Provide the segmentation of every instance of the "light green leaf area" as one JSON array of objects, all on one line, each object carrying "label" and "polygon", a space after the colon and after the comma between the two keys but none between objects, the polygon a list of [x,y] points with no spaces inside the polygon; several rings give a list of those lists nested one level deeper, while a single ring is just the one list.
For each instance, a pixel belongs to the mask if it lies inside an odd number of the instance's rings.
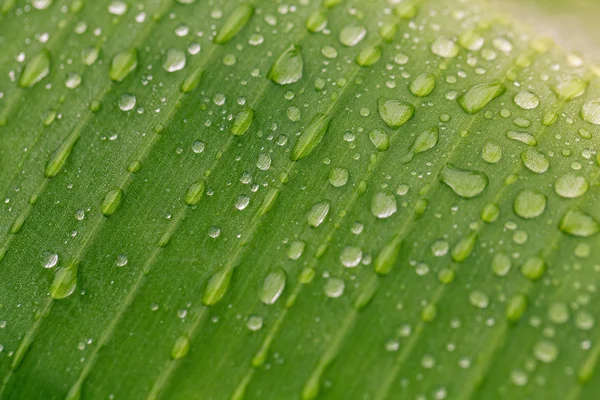
[{"label": "light green leaf area", "polygon": [[0,399],[595,399],[600,391],[600,295],[600,166],[600,79],[582,57],[569,54],[519,24],[499,16],[479,0],[293,0],[288,2],[221,0],[0,0]]}]

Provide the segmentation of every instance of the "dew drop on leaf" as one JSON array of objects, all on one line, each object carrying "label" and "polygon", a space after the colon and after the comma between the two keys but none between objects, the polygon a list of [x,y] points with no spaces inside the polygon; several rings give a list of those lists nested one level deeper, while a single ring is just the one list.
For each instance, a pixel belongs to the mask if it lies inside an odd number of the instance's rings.
[{"label": "dew drop on leaf", "polygon": [[77,284],[78,264],[74,262],[65,267],[59,267],[56,272],[50,288],[50,294],[53,299],[62,299],[71,295],[75,290]]},{"label": "dew drop on leaf", "polygon": [[318,227],[323,223],[329,212],[330,207],[330,203],[327,201],[314,204],[310,210],[307,215],[307,221],[310,226],[314,228]]},{"label": "dew drop on leaf", "polygon": [[492,141],[487,141],[484,146],[482,152],[482,157],[485,162],[492,164],[494,164],[500,161],[502,157],[502,150],[500,146],[496,143]]},{"label": "dew drop on leaf", "polygon": [[362,49],[358,54],[356,58],[356,63],[363,67],[368,67],[374,65],[378,61],[382,54],[382,50],[380,46],[370,46]]},{"label": "dew drop on leaf", "polygon": [[182,335],[176,339],[171,351],[171,358],[175,360],[182,358],[188,353],[190,344],[189,339],[186,335]]},{"label": "dew drop on leaf", "polygon": [[388,192],[377,192],[373,197],[371,203],[371,211],[374,216],[380,219],[384,219],[389,217],[397,212],[397,203],[395,198],[393,194]]},{"label": "dew drop on leaf", "polygon": [[531,257],[525,261],[525,262],[521,267],[521,272],[523,276],[532,281],[535,281],[542,277],[546,269],[545,263],[543,259],[539,257]]},{"label": "dew drop on leaf", "polygon": [[356,45],[363,40],[366,35],[367,31],[365,27],[353,25],[349,25],[344,27],[340,32],[339,39],[343,45],[348,47],[352,47]]},{"label": "dew drop on leaf", "polygon": [[554,186],[556,193],[560,196],[564,198],[576,198],[584,195],[588,191],[589,187],[589,183],[585,177],[576,175],[571,173],[567,173],[556,180]]},{"label": "dew drop on leaf", "polygon": [[285,287],[287,279],[286,275],[283,269],[279,269],[268,274],[263,282],[263,286],[260,292],[260,300],[265,304],[270,305],[275,303],[278,299],[282,293]]},{"label": "dew drop on leaf", "polygon": [[378,99],[378,109],[381,119],[385,122],[387,126],[394,129],[400,127],[409,121],[414,116],[415,110],[414,106],[408,102],[392,99]]},{"label": "dew drop on leaf", "polygon": [[295,46],[291,46],[283,52],[273,64],[268,74],[268,78],[275,83],[281,85],[285,85],[297,82],[302,78],[304,64],[302,54],[299,47]]},{"label": "dew drop on leaf", "polygon": [[485,83],[476,85],[467,90],[467,91],[458,97],[457,101],[464,111],[468,114],[476,114],[492,101],[506,92],[506,86],[499,82],[493,82],[489,83]]},{"label": "dew drop on leaf", "polygon": [[21,88],[30,88],[43,79],[50,73],[51,63],[51,57],[49,52],[45,49],[29,60],[21,74],[18,83]]},{"label": "dew drop on leaf", "polygon": [[580,237],[590,237],[600,232],[600,223],[593,217],[585,213],[579,207],[574,207],[567,211],[563,216],[559,224],[559,229],[563,232],[570,235]]},{"label": "dew drop on leaf", "polygon": [[512,263],[510,257],[504,253],[497,253],[493,258],[491,267],[494,274],[499,277],[503,277],[507,275],[510,271],[512,267]]},{"label": "dew drop on leaf", "polygon": [[317,113],[306,128],[301,133],[290,154],[290,160],[297,161],[306,157],[314,150],[321,141],[326,133],[330,125],[331,119],[327,114]]},{"label": "dew drop on leaf", "polygon": [[534,346],[534,354],[537,359],[545,363],[551,363],[557,358],[558,354],[558,350],[557,346],[553,343],[547,340],[542,340],[537,342]]},{"label": "dew drop on leaf", "polygon": [[595,125],[600,125],[600,99],[596,99],[585,103],[581,109],[581,116],[585,121]]},{"label": "dew drop on leaf", "polygon": [[515,199],[513,207],[514,212],[520,217],[526,219],[530,219],[538,217],[543,213],[546,207],[547,197],[539,191],[534,189],[524,189],[519,192]]},{"label": "dew drop on leaf", "polygon": [[137,66],[137,62],[138,54],[136,49],[132,49],[130,50],[121,52],[115,55],[112,59],[110,63],[109,71],[109,75],[110,79],[114,81],[119,82],[123,81]]},{"label": "dew drop on leaf", "polygon": [[425,97],[429,95],[434,89],[436,84],[436,80],[434,74],[422,74],[418,76],[410,83],[409,88],[412,94],[418,97]]},{"label": "dew drop on leaf", "polygon": [[530,146],[534,146],[534,147],[538,145],[537,139],[531,134],[527,132],[517,131],[509,131],[505,134],[507,138],[513,140],[518,141]]},{"label": "dew drop on leaf", "polygon": [[337,298],[343,295],[345,287],[344,281],[338,278],[329,278],[326,282],[324,287],[324,291],[327,296],[331,298]]},{"label": "dew drop on leaf", "polygon": [[447,37],[441,36],[436,38],[432,44],[431,49],[432,53],[438,56],[445,58],[453,58],[458,55],[459,49],[456,43],[451,39]]},{"label": "dew drop on leaf", "polygon": [[218,44],[224,44],[231,40],[248,22],[254,13],[254,8],[251,4],[245,3],[247,4],[242,4],[235,8],[222,25],[214,39],[214,42]]},{"label": "dew drop on leaf", "polygon": [[545,154],[533,149],[529,149],[521,153],[521,158],[524,165],[531,171],[537,174],[542,174],[547,171],[550,166],[549,158]]},{"label": "dew drop on leaf", "polygon": [[121,203],[123,195],[123,190],[120,188],[115,188],[107,192],[100,206],[100,210],[104,216],[109,216],[115,213],[118,209]]},{"label": "dew drop on leaf", "polygon": [[236,115],[231,129],[231,133],[236,136],[240,136],[244,134],[248,130],[252,123],[254,118],[254,109],[250,108],[247,108]]},{"label": "dew drop on leaf", "polygon": [[513,98],[515,103],[516,104],[523,109],[528,110],[534,109],[538,107],[539,103],[539,98],[533,93],[529,91],[524,90],[517,93]]},{"label": "dew drop on leaf", "polygon": [[329,175],[329,181],[332,186],[337,187],[341,187],[345,185],[348,181],[349,177],[349,173],[347,169],[345,168],[344,168],[337,167],[332,169]]},{"label": "dew drop on leaf", "polygon": [[162,65],[165,71],[170,72],[174,72],[182,70],[186,64],[186,56],[184,51],[177,49],[172,48],[167,50]]},{"label": "dew drop on leaf", "polygon": [[472,198],[483,192],[487,187],[489,180],[487,176],[484,172],[457,168],[450,164],[446,164],[440,172],[440,177],[443,183],[447,184],[458,196],[465,198]]}]

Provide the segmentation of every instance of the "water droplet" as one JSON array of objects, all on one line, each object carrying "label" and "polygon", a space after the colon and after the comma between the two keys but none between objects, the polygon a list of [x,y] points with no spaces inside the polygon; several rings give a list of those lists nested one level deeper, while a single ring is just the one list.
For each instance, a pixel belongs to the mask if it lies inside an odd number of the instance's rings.
[{"label": "water droplet", "polygon": [[583,195],[588,191],[589,187],[589,183],[585,177],[576,175],[571,173],[569,173],[560,177],[555,181],[554,188],[558,195],[564,198],[575,198],[579,197]]},{"label": "water droplet", "polygon": [[373,197],[371,203],[371,211],[376,218],[383,219],[387,218],[397,212],[397,203],[395,198],[393,194],[388,192],[377,192]]},{"label": "water droplet", "polygon": [[453,58],[458,55],[459,49],[455,42],[449,38],[441,36],[436,38],[432,44],[431,49],[432,53],[438,56],[445,58]]},{"label": "water droplet", "polygon": [[246,324],[247,328],[251,331],[257,331],[261,329],[263,325],[263,317],[256,315],[251,315],[248,319]]},{"label": "water droplet", "polygon": [[129,111],[133,109],[135,107],[136,103],[136,98],[134,95],[128,94],[124,94],[119,98],[118,103],[119,108],[123,111]]},{"label": "water droplet", "polygon": [[512,267],[511,260],[509,256],[503,253],[497,253],[492,260],[492,271],[496,276],[503,277],[507,275],[510,271]]},{"label": "water droplet", "polygon": [[302,78],[303,70],[303,58],[299,47],[291,46],[285,50],[273,64],[267,78],[280,85],[285,85],[297,82]]},{"label": "water droplet", "polygon": [[521,267],[521,272],[523,276],[532,281],[535,281],[542,277],[545,271],[546,267],[545,263],[543,259],[539,257],[530,257]]},{"label": "water droplet", "polygon": [[488,307],[489,303],[489,297],[484,293],[478,290],[475,290],[469,294],[469,302],[475,307],[483,309]]},{"label": "water droplet", "polygon": [[71,295],[75,290],[77,283],[78,263],[72,263],[67,266],[58,268],[50,288],[50,294],[53,299],[62,299]]},{"label": "water droplet", "polygon": [[128,262],[128,259],[126,255],[121,254],[119,255],[118,255],[115,262],[116,266],[121,267],[126,266]]},{"label": "water droplet", "polygon": [[522,316],[526,310],[528,305],[527,298],[522,294],[516,294],[508,300],[506,308],[506,316],[507,320],[514,323],[518,321]]},{"label": "water droplet", "polygon": [[306,128],[302,132],[290,154],[290,160],[297,161],[309,155],[317,146],[320,143],[328,129],[331,121],[330,117],[321,113],[317,113]]},{"label": "water droplet", "polygon": [[184,51],[177,49],[172,48],[167,50],[162,66],[168,72],[174,72],[182,70],[186,64],[186,56]]},{"label": "water droplet", "polygon": [[324,290],[326,295],[331,298],[337,298],[343,295],[345,287],[345,284],[343,280],[338,278],[329,278],[325,284]]},{"label": "water droplet", "polygon": [[585,330],[589,330],[593,328],[595,323],[594,317],[589,313],[583,310],[578,312],[575,318],[575,325],[578,329]]},{"label": "water droplet", "polygon": [[477,240],[477,236],[475,232],[471,232],[461,239],[454,247],[451,252],[451,256],[454,262],[462,262],[466,260],[472,253],[475,247]]},{"label": "water droplet", "polygon": [[555,324],[563,324],[567,322],[570,316],[568,307],[565,303],[561,302],[556,302],[551,304],[548,310],[548,317],[551,322]]},{"label": "water droplet", "polygon": [[581,116],[585,121],[595,125],[600,125],[600,99],[596,99],[585,103],[582,107],[581,112]]},{"label": "water droplet", "polygon": [[483,37],[473,30],[469,30],[460,34],[458,41],[459,45],[467,49],[472,51],[476,51],[480,50],[483,46],[485,42],[484,36]]},{"label": "water droplet", "polygon": [[70,89],[74,89],[78,87],[81,84],[82,80],[81,75],[80,75],[76,73],[73,72],[69,73],[65,82],[65,86]]},{"label": "water droplet", "polygon": [[50,73],[51,63],[51,57],[49,52],[45,49],[29,60],[21,74],[18,83],[21,88],[30,88],[43,79]]},{"label": "water droplet", "polygon": [[460,169],[455,167],[450,164],[446,164],[440,172],[440,175],[442,182],[449,186],[458,196],[465,198],[472,198],[478,195],[484,191],[488,184],[489,180],[487,176],[484,172],[472,170]]},{"label": "water droplet", "polygon": [[557,358],[558,354],[558,350],[557,346],[553,343],[547,340],[542,340],[537,342],[534,346],[534,354],[537,359],[545,363],[551,363]]},{"label": "water droplet", "polygon": [[121,16],[125,14],[128,8],[127,4],[125,2],[121,1],[113,1],[109,4],[108,9],[109,13],[113,14],[114,15]]},{"label": "water droplet", "polygon": [[265,304],[270,305],[275,303],[282,293],[285,287],[287,278],[284,270],[281,268],[268,274],[264,281],[263,286],[261,290],[260,296],[260,300]]},{"label": "water droplet", "polygon": [[502,150],[499,145],[492,141],[485,142],[482,152],[482,157],[485,162],[492,164],[494,164],[500,161],[502,156]]},{"label": "water droplet", "polygon": [[533,93],[529,91],[523,90],[515,95],[513,100],[517,105],[523,109],[528,110],[534,109],[538,107],[539,103],[539,98]]},{"label": "water droplet", "polygon": [[570,77],[565,79],[560,80],[557,84],[552,87],[552,89],[561,101],[569,101],[584,94],[587,86],[586,82],[577,77]]},{"label": "water droplet", "polygon": [[203,304],[207,306],[212,306],[219,302],[223,297],[228,290],[231,279],[234,270],[230,268],[226,268],[219,271],[212,275],[207,284],[202,300]]},{"label": "water droplet", "polygon": [[415,110],[414,106],[408,102],[392,99],[378,99],[378,105],[379,115],[389,128],[399,128],[410,120],[414,116]]},{"label": "water droplet", "polygon": [[121,203],[123,195],[123,190],[119,188],[115,188],[107,193],[104,198],[100,206],[100,209],[103,215],[109,216],[115,213],[119,207]]},{"label": "water droplet", "polygon": [[251,108],[247,108],[236,115],[236,116],[231,129],[231,133],[236,136],[240,136],[244,134],[248,130],[251,125],[253,121],[254,115],[254,110]]},{"label": "water droplet", "polygon": [[458,97],[457,101],[464,111],[469,114],[475,114],[481,110],[492,101],[506,92],[506,86],[499,82],[492,82],[490,83],[485,83],[476,85],[467,90],[467,91]]},{"label": "water droplet", "polygon": [[347,169],[337,167],[332,169],[329,175],[329,181],[332,186],[336,187],[340,187],[345,186],[348,181],[349,177],[349,173]]},{"label": "water droplet", "polygon": [[361,66],[366,67],[372,66],[374,64],[380,59],[382,52],[381,46],[368,46],[370,47],[363,48],[358,54],[356,58],[356,63]]},{"label": "water droplet", "polygon": [[582,237],[590,237],[600,232],[600,223],[593,217],[585,213],[577,207],[574,207],[566,212],[562,218],[559,225],[559,229],[563,232],[573,236]]},{"label": "water droplet", "polygon": [[327,200],[323,202],[320,202],[313,205],[311,209],[307,215],[307,221],[310,226],[315,228],[321,225],[324,221],[328,214],[330,208],[330,204]]},{"label": "water droplet", "polygon": [[360,264],[363,256],[363,252],[360,248],[352,246],[347,246],[341,251],[340,256],[340,260],[343,265],[348,268],[353,268]]},{"label": "water droplet", "polygon": [[526,219],[531,219],[540,216],[545,210],[547,202],[547,197],[542,193],[533,189],[524,189],[516,196],[513,207],[514,212],[520,217]]},{"label": "water droplet", "polygon": [[242,4],[237,7],[234,10],[228,17],[215,37],[214,42],[218,44],[222,44],[226,43],[234,37],[248,22],[254,13],[254,7],[250,4]]},{"label": "water droplet", "polygon": [[293,241],[290,245],[290,247],[288,251],[288,258],[292,260],[296,260],[300,258],[302,255],[306,246],[306,243],[302,241]]},{"label": "water droplet", "polygon": [[119,82],[123,81],[137,66],[137,62],[138,54],[136,49],[132,49],[130,50],[121,52],[114,56],[110,63],[109,71],[109,75],[110,79],[114,81]]},{"label": "water droplet", "polygon": [[389,242],[388,242],[380,252],[377,257],[374,264],[375,272],[380,275],[387,275],[390,271],[394,264],[399,254],[401,242],[399,238],[395,237]]},{"label": "water droplet", "polygon": [[197,88],[199,84],[203,74],[203,70],[201,68],[197,68],[189,75],[186,78],[182,83],[180,87],[181,92],[185,93],[189,93],[193,91]]},{"label": "water droplet", "polygon": [[53,268],[53,267],[57,265],[59,259],[58,254],[49,252],[45,252],[43,255],[43,267],[47,269]]},{"label": "water droplet", "polygon": [[492,223],[496,221],[499,215],[500,210],[498,205],[494,203],[490,203],[492,204],[488,204],[483,208],[480,216],[483,221],[487,223]]},{"label": "water droplet", "polygon": [[370,133],[369,138],[370,140],[377,149],[379,151],[386,151],[389,147],[389,138],[387,134],[381,130],[375,129]]},{"label": "water droplet", "polygon": [[327,24],[327,15],[320,11],[313,11],[309,16],[306,21],[305,26],[307,30],[313,33],[320,32],[324,30]]},{"label": "water droplet", "polygon": [[409,86],[409,88],[412,94],[418,97],[425,97],[429,95],[434,89],[436,84],[436,80],[434,74],[421,74],[414,79]]},{"label": "water droplet", "polygon": [[547,171],[550,165],[548,157],[544,154],[536,150],[532,149],[529,149],[521,153],[521,158],[525,166],[531,171],[537,174],[541,174]]},{"label": "water droplet", "polygon": [[530,146],[537,146],[538,144],[537,139],[531,134],[527,132],[513,131],[509,131],[506,133],[506,137],[512,140],[520,141],[521,142]]},{"label": "water droplet", "polygon": [[192,206],[197,204],[202,197],[204,193],[205,187],[205,180],[199,180],[191,185],[188,189],[184,198],[185,204]]},{"label": "water droplet", "polygon": [[411,162],[415,155],[429,150],[433,148],[437,145],[439,134],[439,127],[433,127],[421,133],[415,140],[411,146],[408,153],[399,159],[404,163]]},{"label": "water droplet", "polygon": [[343,45],[348,47],[352,47],[356,45],[363,40],[366,35],[367,31],[365,27],[361,26],[350,25],[344,27],[340,32],[339,40]]},{"label": "water droplet", "polygon": [[33,7],[38,10],[43,10],[47,8],[52,4],[53,0],[33,0],[32,3]]},{"label": "water droplet", "polygon": [[188,353],[190,344],[187,336],[183,335],[177,338],[172,348],[171,353],[171,358],[176,360],[184,357]]}]

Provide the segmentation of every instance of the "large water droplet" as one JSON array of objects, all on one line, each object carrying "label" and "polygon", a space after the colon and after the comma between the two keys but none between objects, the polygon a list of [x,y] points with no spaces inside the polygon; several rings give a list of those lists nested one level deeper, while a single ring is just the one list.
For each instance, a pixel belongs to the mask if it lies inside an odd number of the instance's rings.
[{"label": "large water droplet", "polygon": [[244,134],[248,130],[251,125],[253,121],[254,115],[254,110],[251,108],[247,108],[236,115],[231,129],[231,133],[236,136],[240,136]]},{"label": "large water droplet", "polygon": [[433,54],[437,55],[444,58],[452,58],[458,55],[459,49],[454,41],[447,37],[440,36],[434,40],[431,46],[431,50]]},{"label": "large water droplet", "polygon": [[272,66],[268,76],[269,79],[275,83],[282,85],[290,84],[298,81],[302,78],[303,70],[303,58],[299,47],[291,46],[282,53]]},{"label": "large water droplet", "polygon": [[484,172],[457,168],[447,163],[440,172],[440,175],[442,182],[449,186],[456,194],[464,198],[472,198],[478,195],[484,191],[488,184],[489,180],[487,176]]},{"label": "large water droplet", "polygon": [[596,99],[588,102],[583,105],[581,111],[581,116],[585,121],[595,125],[600,125],[600,99]]},{"label": "large water droplet", "polygon": [[227,18],[215,37],[214,42],[218,44],[222,44],[226,43],[234,37],[248,22],[254,13],[254,7],[250,4],[246,3],[238,6]]},{"label": "large water droplet", "polygon": [[415,110],[414,106],[408,102],[392,99],[378,99],[378,105],[379,115],[389,128],[398,128],[406,123],[414,116]]},{"label": "large water droplet", "polygon": [[279,269],[268,274],[264,281],[263,286],[260,293],[260,300],[265,304],[270,305],[275,303],[282,293],[285,287],[287,278],[284,269]]},{"label": "large water droplet", "polygon": [[421,133],[415,140],[411,146],[408,153],[401,158],[402,163],[406,163],[411,162],[415,155],[429,150],[435,147],[438,141],[439,133],[439,127],[433,127]]},{"label": "large water droplet", "polygon": [[58,268],[50,288],[50,294],[53,299],[62,299],[71,295],[75,290],[77,283],[78,263],[71,263],[67,266]]},{"label": "large water droplet", "polygon": [[172,48],[168,49],[165,55],[162,66],[168,72],[174,72],[182,70],[186,64],[186,55],[184,51],[177,49]]},{"label": "large water droplet", "polygon": [[465,112],[469,114],[475,114],[481,110],[493,100],[505,93],[506,89],[505,85],[499,82],[493,82],[489,83],[485,83],[476,85],[472,87],[463,94],[458,97],[457,101]]},{"label": "large water droplet", "polygon": [[528,219],[536,218],[542,214],[546,208],[547,198],[544,194],[536,190],[528,189],[524,189],[516,196],[513,207],[514,212],[521,218]]},{"label": "large water droplet", "polygon": [[570,77],[561,80],[555,85],[552,88],[552,89],[561,101],[569,101],[584,94],[587,86],[586,82],[577,77]]},{"label": "large water droplet", "polygon": [[434,89],[436,84],[436,80],[434,74],[421,74],[414,79],[409,86],[409,88],[412,94],[418,97],[425,97],[431,93]]},{"label": "large water droplet", "polygon": [[297,161],[309,155],[319,143],[320,143],[328,129],[331,121],[330,117],[321,113],[317,113],[306,128],[302,132],[290,154],[290,159],[293,161]]},{"label": "large water droplet", "polygon": [[51,57],[49,52],[44,49],[37,55],[29,60],[21,74],[18,83],[21,88],[30,88],[47,76],[50,72],[51,64]]},{"label": "large water droplet", "polygon": [[574,207],[566,212],[559,224],[559,229],[563,232],[573,236],[582,237],[587,237],[592,236],[600,232],[600,223],[593,217],[585,213],[577,207]]},{"label": "large water droplet", "polygon": [[322,224],[327,216],[330,208],[330,204],[327,200],[323,202],[320,202],[313,205],[311,209],[307,215],[307,221],[310,226],[315,228]]},{"label": "large water droplet", "polygon": [[554,185],[554,189],[559,196],[566,198],[575,198],[579,197],[583,195],[588,191],[589,187],[589,183],[585,177],[576,175],[571,173],[562,176],[557,179]]},{"label": "large water droplet", "polygon": [[537,174],[541,174],[547,171],[550,165],[548,157],[544,154],[536,150],[532,149],[529,149],[521,153],[521,158],[525,166],[531,171]]},{"label": "large water droplet", "polygon": [[114,56],[110,63],[109,72],[109,76],[112,81],[120,82],[126,78],[137,66],[137,62],[138,54],[136,49],[130,49],[132,50],[124,51],[119,53]]},{"label": "large water droplet", "polygon": [[189,345],[190,345],[188,336],[182,335],[177,338],[172,348],[171,353],[171,359],[179,359],[184,357],[188,353],[189,349]]},{"label": "large water droplet", "polygon": [[363,40],[366,35],[367,31],[365,27],[361,26],[350,25],[344,27],[340,32],[339,40],[343,45],[348,47],[352,47],[356,45]]},{"label": "large water droplet", "polygon": [[539,98],[533,93],[529,91],[524,90],[517,93],[514,97],[514,102],[520,107],[526,110],[534,109],[538,107],[539,103]]},{"label": "large water droplet", "polygon": [[119,207],[121,203],[123,195],[123,190],[120,188],[115,188],[107,193],[104,198],[101,204],[100,209],[103,215],[109,216],[115,213]]},{"label": "large water droplet", "polygon": [[378,192],[373,196],[371,204],[371,211],[376,218],[383,219],[387,218],[397,212],[397,203],[395,198],[393,194],[388,192]]},{"label": "large water droplet", "polygon": [[223,297],[228,290],[231,279],[233,273],[233,269],[229,268],[225,268],[213,274],[209,280],[206,287],[202,300],[203,304],[207,306],[211,306],[219,302]]}]

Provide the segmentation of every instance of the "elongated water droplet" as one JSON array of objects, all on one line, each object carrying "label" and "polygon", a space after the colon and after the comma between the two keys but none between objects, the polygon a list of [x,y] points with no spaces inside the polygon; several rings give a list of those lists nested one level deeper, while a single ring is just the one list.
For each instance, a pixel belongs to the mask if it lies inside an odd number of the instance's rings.
[{"label": "elongated water droplet", "polygon": [[498,205],[494,203],[490,203],[492,204],[487,204],[483,209],[481,213],[481,218],[484,222],[488,223],[492,223],[496,221],[499,215],[500,210]]},{"label": "elongated water droplet", "polygon": [[281,268],[268,274],[264,281],[263,286],[261,290],[260,296],[260,300],[265,304],[270,305],[275,303],[278,299],[282,293],[286,285],[287,277],[284,270]]},{"label": "elongated water droplet", "polygon": [[37,55],[29,60],[21,74],[18,83],[21,88],[30,88],[47,76],[50,72],[51,64],[51,57],[49,52],[44,49]]},{"label": "elongated water droplet", "polygon": [[369,138],[370,140],[377,149],[379,151],[386,151],[389,147],[389,139],[388,134],[380,130],[376,129],[370,133]]},{"label": "elongated water droplet", "polygon": [[544,154],[536,150],[532,149],[529,149],[521,153],[521,158],[525,166],[531,171],[537,174],[541,174],[547,171],[550,165],[548,157]]},{"label": "elongated water droplet", "polygon": [[195,69],[182,83],[180,88],[181,92],[185,93],[189,93],[195,90],[198,86],[201,80],[204,71],[200,68]]},{"label": "elongated water droplet", "polygon": [[361,50],[358,54],[356,58],[356,63],[361,66],[366,67],[370,66],[374,64],[378,61],[382,54],[382,50],[380,46],[370,46]]},{"label": "elongated water droplet", "polygon": [[233,268],[225,268],[212,275],[207,284],[202,300],[203,304],[207,306],[212,306],[219,302],[223,297],[227,291],[232,277],[233,272]]},{"label": "elongated water droplet", "polygon": [[305,26],[309,32],[315,33],[323,31],[327,25],[327,15],[320,11],[315,11],[311,13],[306,21]]},{"label": "elongated water droplet", "polygon": [[119,82],[123,81],[137,66],[138,53],[136,48],[130,50],[121,52],[114,56],[110,63],[109,71],[109,75],[110,79],[114,81]]},{"label": "elongated water droplet", "polygon": [[192,206],[197,204],[203,196],[205,188],[205,181],[201,179],[190,186],[187,191],[184,200],[186,204]]},{"label": "elongated water droplet", "polygon": [[522,275],[528,279],[532,281],[536,281],[542,277],[546,269],[545,263],[543,259],[539,257],[531,257],[522,265],[521,270]]},{"label": "elongated water droplet", "polygon": [[388,192],[378,192],[373,196],[371,204],[371,211],[374,216],[380,219],[384,219],[389,217],[397,212],[397,203],[395,198],[393,194]]},{"label": "elongated water droplet", "polygon": [[62,299],[71,295],[75,290],[77,283],[78,263],[72,262],[67,266],[58,268],[50,288],[50,294],[53,299]]},{"label": "elongated water droplet", "polygon": [[579,207],[574,207],[566,212],[562,218],[559,225],[559,229],[563,232],[573,236],[582,237],[590,237],[600,232],[600,223],[593,217],[585,213]]},{"label": "elongated water droplet", "polygon": [[531,134],[527,132],[513,131],[509,131],[506,133],[506,137],[512,140],[520,141],[521,142],[526,144],[530,146],[537,146],[538,144],[537,139]]},{"label": "elongated water droplet", "polygon": [[554,185],[554,189],[559,196],[566,198],[575,198],[579,197],[583,195],[588,191],[589,187],[589,183],[585,177],[576,175],[571,173],[562,176],[557,179]]},{"label": "elongated water droplet", "polygon": [[507,320],[514,323],[519,320],[526,310],[528,305],[527,298],[522,294],[516,294],[508,300],[506,308],[506,316]]},{"label": "elongated water droplet", "polygon": [[331,119],[327,114],[317,113],[306,128],[302,132],[290,154],[290,160],[297,161],[309,155],[316,147],[320,143],[328,129],[331,121]]},{"label": "elongated water droplet", "polygon": [[475,232],[471,232],[460,240],[451,251],[451,256],[453,261],[458,262],[462,262],[466,260],[472,253],[474,249],[477,240],[477,236]]},{"label": "elongated water droplet", "polygon": [[450,164],[446,164],[440,172],[440,175],[442,182],[449,186],[456,194],[464,198],[472,198],[478,195],[484,191],[488,184],[489,180],[487,176],[484,172],[457,168]]},{"label": "elongated water droplet", "polygon": [[600,125],[600,99],[596,99],[588,102],[583,105],[581,111],[581,116],[585,121],[595,125]]},{"label": "elongated water droplet", "polygon": [[339,40],[343,45],[348,47],[352,47],[356,45],[363,40],[366,35],[367,31],[365,27],[361,26],[350,25],[343,28],[340,32]]},{"label": "elongated water droplet", "polygon": [[467,49],[472,51],[476,51],[480,50],[485,42],[485,38],[476,32],[472,30],[468,30],[460,34],[458,41],[459,45]]},{"label": "elongated water droplet", "polygon": [[311,209],[307,215],[307,221],[310,226],[315,228],[322,224],[327,216],[330,208],[330,204],[327,200],[323,202],[320,202],[313,205]]},{"label": "elongated water droplet", "polygon": [[188,353],[190,344],[189,339],[186,335],[182,335],[177,338],[172,348],[171,353],[171,358],[175,360],[182,358]]},{"label": "elongated water droplet", "polygon": [[401,241],[398,237],[394,237],[391,241],[387,243],[379,253],[375,260],[374,267],[376,273],[380,275],[387,275],[391,270],[398,257],[401,245]]},{"label": "elongated water droplet", "polygon": [[379,115],[389,128],[399,128],[410,120],[414,116],[415,110],[414,106],[408,102],[392,99],[378,99],[378,105]]},{"label": "elongated water droplet", "polygon": [[472,87],[463,94],[458,97],[457,101],[464,111],[468,114],[475,114],[481,110],[492,101],[506,92],[506,86],[499,82],[492,82],[490,83],[485,83],[476,85]]},{"label": "elongated water droplet", "polygon": [[414,79],[409,86],[409,88],[412,94],[418,97],[425,97],[429,95],[434,89],[436,84],[436,80],[434,74],[421,74]]},{"label": "elongated water droplet", "polygon": [[53,152],[48,161],[45,167],[44,171],[44,175],[48,178],[56,176],[62,169],[66,162],[79,136],[71,135]]},{"label": "elongated water droplet", "polygon": [[329,177],[329,181],[332,186],[336,187],[340,187],[344,186],[347,182],[349,177],[349,173],[347,169],[343,168],[336,167],[331,170]]},{"label": "elongated water droplet", "polygon": [[252,108],[248,108],[240,112],[236,116],[231,129],[231,133],[236,136],[240,136],[244,134],[248,130],[251,125],[253,121],[254,115],[254,111]]},{"label": "elongated water droplet", "polygon": [[536,190],[530,189],[524,189],[516,196],[513,207],[514,212],[521,218],[528,219],[536,218],[542,214],[546,208],[547,198],[544,194]]},{"label": "elongated water droplet", "polygon": [[494,257],[492,261],[492,265],[491,267],[493,272],[496,276],[503,277],[508,274],[512,267],[512,263],[510,257],[504,253],[497,253]]},{"label": "elongated water droplet", "polygon": [[587,86],[586,82],[577,77],[570,77],[565,79],[560,80],[557,84],[552,87],[552,89],[561,101],[569,101],[584,94]]},{"label": "elongated water droplet", "polygon": [[303,58],[299,47],[291,46],[282,53],[272,66],[268,76],[271,81],[280,85],[284,85],[294,83],[298,81],[302,78],[303,70]]},{"label": "elongated water droplet", "polygon": [[221,28],[218,32],[213,41],[218,44],[224,44],[231,40],[248,22],[254,13],[254,7],[250,4],[242,4],[237,7],[229,16],[225,21]]},{"label": "elongated water droplet", "polygon": [[115,188],[107,193],[104,198],[101,204],[100,209],[103,215],[109,216],[115,213],[119,207],[121,203],[123,195],[123,190],[120,188]]},{"label": "elongated water droplet", "polygon": [[400,159],[403,163],[407,163],[411,161],[415,155],[429,150],[435,147],[438,141],[439,133],[439,127],[433,127],[421,133],[415,140],[411,146],[408,153]]}]

